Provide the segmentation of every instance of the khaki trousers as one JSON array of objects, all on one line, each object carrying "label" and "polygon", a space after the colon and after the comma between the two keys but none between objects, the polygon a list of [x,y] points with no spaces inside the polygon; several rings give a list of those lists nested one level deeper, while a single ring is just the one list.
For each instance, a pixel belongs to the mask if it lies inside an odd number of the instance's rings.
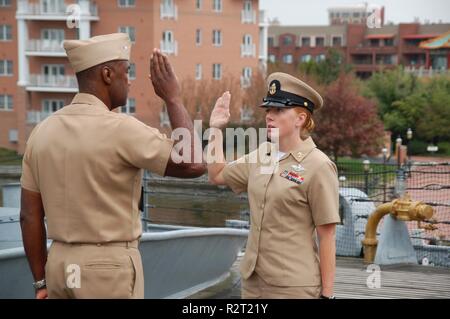
[{"label": "khaki trousers", "polygon": [[96,244],[70,244],[54,241],[50,248],[45,269],[48,293],[49,299],[66,299],[70,298],[91,299],[144,299],[144,278],[141,257],[138,248],[138,240],[131,242]]},{"label": "khaki trousers", "polygon": [[321,294],[321,286],[285,286],[274,286],[267,283],[254,271],[253,274],[246,280],[242,278],[241,294],[243,299],[318,299]]}]

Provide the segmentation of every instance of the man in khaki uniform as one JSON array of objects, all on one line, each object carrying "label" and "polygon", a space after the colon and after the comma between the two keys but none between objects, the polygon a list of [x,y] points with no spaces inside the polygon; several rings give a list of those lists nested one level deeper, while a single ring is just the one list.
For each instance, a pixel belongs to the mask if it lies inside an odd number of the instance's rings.
[{"label": "man in khaki uniform", "polygon": [[[251,227],[245,254],[240,266],[242,281],[242,298],[329,298],[333,296],[333,285],[335,266],[335,224],[340,222],[338,199],[338,184],[336,167],[328,157],[318,149],[309,134],[313,126],[311,116],[312,112],[321,108],[323,102],[319,94],[305,83],[287,74],[275,73],[268,77],[268,95],[262,106],[267,109],[266,121],[269,129],[269,138],[271,129],[279,129],[279,150],[271,143],[264,143],[255,151],[230,164],[223,164],[220,157],[217,163],[207,165],[211,183],[228,185],[235,193],[247,192],[251,214]],[[222,128],[228,120],[228,110],[229,98],[225,95],[216,105],[210,120],[210,127]],[[215,148],[221,148],[221,133],[216,131]],[[320,250],[316,244],[316,229],[320,243]],[[277,165],[268,166],[272,158]]]},{"label": "man in khaki uniform", "polygon": [[[128,35],[119,33],[94,37],[90,39],[65,41],[64,46],[70,62],[76,73],[80,91],[69,105],[56,112],[37,126],[29,137],[23,161],[21,223],[24,246],[34,278],[37,298],[144,298],[144,277],[138,243],[142,230],[138,205],[140,197],[142,168],[163,176],[193,177],[202,175],[206,169],[205,164],[174,163],[171,158],[175,151],[173,147],[174,141],[131,116],[111,111],[126,104],[129,85],[128,75],[131,44]],[[155,49],[151,61],[151,78],[155,91],[166,103],[173,128],[183,127],[189,129],[193,137],[193,124],[181,102],[180,87],[168,59]],[[47,221],[48,237],[54,241],[47,257],[45,217]]]}]

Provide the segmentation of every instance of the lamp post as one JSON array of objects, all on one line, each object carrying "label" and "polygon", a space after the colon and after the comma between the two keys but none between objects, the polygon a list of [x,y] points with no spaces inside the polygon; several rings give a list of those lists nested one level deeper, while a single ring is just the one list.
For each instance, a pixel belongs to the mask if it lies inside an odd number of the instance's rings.
[{"label": "lamp post", "polygon": [[410,143],[413,137],[413,132],[411,128],[408,128],[406,135],[407,135],[407,153],[408,161],[410,161],[410,154],[411,156],[410,147]]},{"label": "lamp post", "polygon": [[382,150],[383,156],[383,202],[386,202],[386,167],[387,155],[388,151],[387,148],[383,148]]},{"label": "lamp post", "polygon": [[363,162],[363,166],[365,174],[365,192],[369,197],[369,191],[368,180],[370,168],[370,161],[368,160],[364,160]]},{"label": "lamp post", "polygon": [[400,136],[396,139],[397,161],[398,167],[399,170],[401,166],[400,160],[401,156],[400,153],[402,142],[402,140]]}]

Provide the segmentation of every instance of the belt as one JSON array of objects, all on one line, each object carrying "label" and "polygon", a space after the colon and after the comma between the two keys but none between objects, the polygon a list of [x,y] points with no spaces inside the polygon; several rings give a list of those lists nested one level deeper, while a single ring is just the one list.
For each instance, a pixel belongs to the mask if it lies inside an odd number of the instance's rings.
[{"label": "belt", "polygon": [[137,249],[139,245],[139,240],[137,239],[133,241],[115,242],[93,243],[67,243],[56,241],[59,243],[74,246],[89,246],[106,247],[113,246],[118,247],[131,248],[135,248]]}]

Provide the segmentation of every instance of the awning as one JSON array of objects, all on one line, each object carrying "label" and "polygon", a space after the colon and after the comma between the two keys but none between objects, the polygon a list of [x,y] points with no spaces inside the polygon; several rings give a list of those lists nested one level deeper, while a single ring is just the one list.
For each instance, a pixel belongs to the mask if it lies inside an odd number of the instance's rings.
[{"label": "awning", "polygon": [[426,41],[421,42],[419,46],[423,49],[441,49],[450,48],[450,31],[437,37]]},{"label": "awning", "polygon": [[367,40],[374,39],[390,39],[395,37],[395,34],[368,34],[370,35],[366,35],[365,39],[369,39]]},{"label": "awning", "polygon": [[403,36],[403,39],[429,39],[434,38],[438,36],[438,34],[414,34],[410,35],[407,35]]}]

